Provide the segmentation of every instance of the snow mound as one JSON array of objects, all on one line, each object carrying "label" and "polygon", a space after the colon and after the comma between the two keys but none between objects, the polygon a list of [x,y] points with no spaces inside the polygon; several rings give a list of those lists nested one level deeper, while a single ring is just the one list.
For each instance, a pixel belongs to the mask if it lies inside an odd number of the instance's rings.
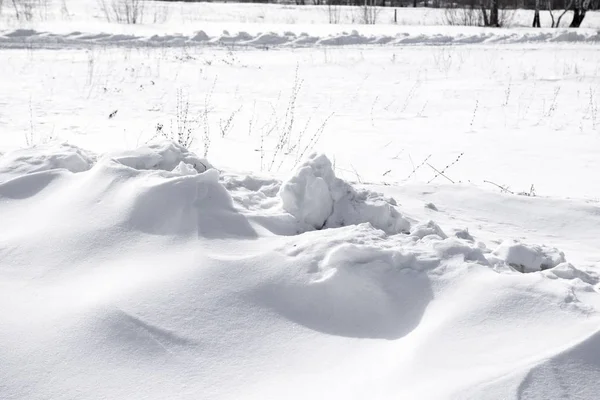
[{"label": "snow mound", "polygon": [[336,177],[329,159],[324,155],[313,154],[300,166],[292,177],[283,183],[279,192],[284,210],[291,214],[301,222],[315,229],[332,228],[369,222],[375,227],[384,231],[389,234],[408,232],[410,228],[410,222],[402,216],[395,206],[395,202],[378,194],[364,190],[358,191],[346,182]]},{"label": "snow mound", "polygon": [[[308,251],[309,254],[316,255],[321,259],[318,270],[314,273],[301,275],[298,279],[288,279],[282,283],[268,285],[259,292],[260,303],[273,309],[286,318],[316,331],[343,337],[372,338],[395,340],[408,334],[417,326],[433,296],[430,282],[426,274],[408,268],[415,261],[412,255],[378,247],[353,243],[340,243],[329,249],[320,248],[316,251]],[[345,232],[351,235],[354,231],[354,227],[346,227]],[[296,261],[301,265],[306,262],[305,255]]]},{"label": "snow mound", "polygon": [[[161,142],[144,146],[133,150],[110,154],[109,157],[121,164],[134,169],[145,170],[157,170],[172,171],[177,168],[176,173],[181,174],[189,174],[192,169],[199,173],[204,172],[212,167],[208,161],[199,157],[192,152],[177,143],[170,141],[161,141]],[[182,163],[188,166],[181,166]]]},{"label": "snow mound", "polygon": [[[219,181],[219,171],[213,168],[200,172],[190,162],[190,156],[170,170],[172,165],[181,157],[180,153],[165,152],[166,156],[161,161],[162,169],[134,169],[108,157],[101,160],[90,172],[89,176],[84,176],[89,195],[98,200],[107,198],[113,201],[103,201],[106,207],[122,210],[119,224],[127,229],[154,235],[169,235],[177,237],[190,237],[217,238],[238,237],[253,238],[257,235],[246,219],[234,209],[232,196]],[[147,147],[136,151],[131,151],[128,160],[153,160],[147,153]],[[176,147],[165,146],[160,148],[179,149]],[[109,212],[105,210],[97,214]]]},{"label": "snow mound", "polygon": [[16,150],[0,156],[0,183],[18,176],[39,172],[59,169],[63,169],[75,173],[82,172],[90,169],[95,162],[96,156],[92,153],[66,143],[52,144],[37,146],[25,149]]},{"label": "snow mound", "polygon": [[281,32],[251,33],[240,31],[234,34],[225,31],[221,34],[211,36],[204,31],[163,34],[126,34],[114,33],[50,32],[31,29],[17,29],[0,32],[0,47],[12,48],[45,47],[57,47],[91,45],[179,47],[192,46],[227,46],[231,45],[262,48],[271,47],[353,46],[362,45],[393,45],[397,46],[416,45],[514,44],[529,43],[595,43],[600,41],[600,35],[596,30],[583,28],[576,32],[565,29],[510,30],[494,31],[479,29],[449,29],[445,26],[441,31],[427,30],[424,34],[421,30],[409,29],[403,32],[393,33],[365,34],[355,30],[349,32],[338,32],[316,36],[305,33]]},{"label": "snow mound", "polygon": [[414,226],[413,227],[410,232],[410,235],[421,239],[427,236],[431,235],[435,235],[443,239],[447,238],[447,236],[437,224],[433,221],[427,221],[429,222],[420,223]]},{"label": "snow mound", "polygon": [[566,261],[564,253],[555,248],[543,245],[533,245],[525,244],[515,240],[505,240],[491,253],[500,260],[519,271],[525,273],[535,272],[553,268]]}]

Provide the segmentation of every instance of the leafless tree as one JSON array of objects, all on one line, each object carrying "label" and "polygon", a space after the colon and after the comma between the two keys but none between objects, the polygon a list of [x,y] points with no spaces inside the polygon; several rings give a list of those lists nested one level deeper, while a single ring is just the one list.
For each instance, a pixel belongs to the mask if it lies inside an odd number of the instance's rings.
[{"label": "leafless tree", "polygon": [[555,20],[552,8],[552,0],[547,0],[547,6],[551,19],[551,27],[554,28],[555,26]]},{"label": "leafless tree", "polygon": [[585,17],[588,10],[590,6],[591,0],[575,0],[573,7],[573,17],[572,21],[570,25],[571,28],[579,28]]},{"label": "leafless tree", "polygon": [[539,15],[540,7],[540,0],[535,0],[535,6],[534,17],[532,26],[535,28],[540,28],[540,13]]}]

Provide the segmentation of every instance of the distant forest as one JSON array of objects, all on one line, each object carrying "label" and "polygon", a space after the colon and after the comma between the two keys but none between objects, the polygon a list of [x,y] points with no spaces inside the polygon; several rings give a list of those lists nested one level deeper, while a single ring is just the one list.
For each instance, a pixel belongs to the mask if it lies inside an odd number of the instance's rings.
[{"label": "distant forest", "polygon": [[[457,0],[453,1],[435,0],[330,0],[235,0],[218,0],[217,2],[246,3],[279,4],[312,5],[321,5],[360,6],[369,5],[383,7],[418,7],[441,8],[479,8],[482,2],[489,3],[491,0]],[[600,0],[585,1],[569,0],[498,0],[502,8],[515,9],[529,9],[534,10],[536,7],[544,9],[572,9],[577,7],[577,3],[588,3],[587,10],[595,10],[600,9]],[[171,2],[212,2],[209,0],[160,0]]]}]

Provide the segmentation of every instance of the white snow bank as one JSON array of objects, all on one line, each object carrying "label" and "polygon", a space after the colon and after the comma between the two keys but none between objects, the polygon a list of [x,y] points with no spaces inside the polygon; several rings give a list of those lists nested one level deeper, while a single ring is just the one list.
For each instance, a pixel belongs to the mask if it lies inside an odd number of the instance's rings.
[{"label": "white snow bank", "polygon": [[19,176],[32,173],[58,169],[64,169],[76,173],[89,170],[96,160],[96,156],[92,153],[66,143],[52,143],[13,151],[0,156],[0,182]]},{"label": "white snow bank", "polygon": [[567,42],[572,43],[595,43],[600,41],[600,33],[592,29],[581,29],[576,32],[566,29],[539,29],[535,30],[511,29],[494,30],[473,28],[460,30],[444,27],[437,31],[429,29],[425,33],[413,29],[391,34],[365,34],[357,31],[310,35],[304,32],[298,34],[293,32],[258,32],[253,34],[243,31],[232,34],[226,31],[219,35],[211,36],[203,31],[197,31],[186,34],[154,34],[145,36],[140,34],[100,33],[83,33],[78,31],[67,33],[56,33],[40,31],[33,29],[21,29],[0,31],[0,47],[20,48],[33,46],[40,47],[55,47],[93,45],[168,47],[193,46],[208,46],[275,47],[279,46],[292,47],[368,45],[426,45],[503,44]]},{"label": "white snow bank", "polygon": [[[108,156],[119,163],[135,169],[172,171],[177,168],[177,173],[182,174],[189,174],[190,168],[198,172],[203,172],[212,167],[208,161],[197,156],[184,147],[174,142],[165,140],[158,143],[151,144],[132,150],[109,154]],[[188,166],[181,166],[182,163]]]},{"label": "white snow bank", "polygon": [[407,232],[410,228],[410,222],[400,214],[393,199],[386,199],[381,195],[364,190],[359,192],[346,182],[336,177],[329,159],[324,155],[313,154],[301,165],[290,179],[283,183],[279,192],[284,210],[290,213],[300,221],[315,229],[331,228],[368,222],[389,234]]},{"label": "white snow bank", "polygon": [[[518,387],[537,394],[536,382],[554,381],[556,361],[561,369],[561,386],[571,394],[580,393],[584,373],[588,400],[596,393],[599,294],[594,289],[598,277],[564,263],[540,273],[522,275],[508,268],[491,268],[487,258],[503,263],[527,257],[509,257],[518,243],[505,241],[504,251],[489,252],[481,243],[447,236],[434,221],[414,225],[408,234],[389,235],[372,225],[378,224],[391,231],[411,227],[397,212],[394,202],[367,191],[360,192],[336,177],[326,156],[312,156],[281,189],[276,179],[220,175],[215,168],[200,173],[190,161],[194,156],[168,143],[129,151],[125,156],[103,157],[88,170],[73,173],[61,168],[28,172],[0,185],[0,355],[0,398],[115,399],[134,397],[196,399],[199,392],[215,399],[319,398],[326,392],[331,399],[372,398],[517,398]],[[335,228],[309,231],[286,237],[255,231],[251,217],[274,217],[269,212],[281,206],[277,196],[301,218]],[[488,393],[488,388],[517,371],[517,383],[501,387],[510,394]],[[434,214],[441,219],[450,207],[441,201],[452,191],[442,186],[439,211]],[[559,261],[548,248],[542,247],[537,257]],[[278,223],[294,226],[298,223],[287,214]],[[534,198],[521,204],[538,212]],[[489,219],[472,219],[459,225],[479,224]],[[479,395],[468,397],[465,390],[481,390]],[[433,214],[417,201],[421,213]],[[32,149],[29,157],[44,159]],[[323,213],[318,200],[330,206]],[[402,195],[405,208],[412,198]],[[536,246],[525,246],[527,251],[536,253]]]},{"label": "white snow bank", "polygon": [[177,175],[187,175],[201,173],[212,168],[210,163],[177,143],[169,141],[162,141],[157,143],[142,146],[136,149],[112,153],[100,157],[93,153],[67,143],[53,143],[21,149],[4,154],[0,154],[0,182],[6,181],[19,176],[53,170],[66,170],[73,173],[78,173],[86,171],[93,167],[99,158],[108,158],[130,168],[141,170],[160,170],[172,172]]},{"label": "white snow bank", "polygon": [[493,255],[518,271],[527,273],[540,271],[552,268],[566,261],[564,253],[555,248],[542,245],[533,245],[525,244],[515,240],[505,240],[493,251]]}]

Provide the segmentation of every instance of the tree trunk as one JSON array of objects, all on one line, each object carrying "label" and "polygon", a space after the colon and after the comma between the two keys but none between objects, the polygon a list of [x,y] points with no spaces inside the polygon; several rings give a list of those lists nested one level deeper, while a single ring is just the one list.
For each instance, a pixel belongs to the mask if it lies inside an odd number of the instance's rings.
[{"label": "tree trunk", "polygon": [[555,26],[555,21],[552,9],[552,0],[547,0],[547,5],[548,9],[551,19],[551,27],[554,28]]},{"label": "tree trunk", "polygon": [[483,26],[488,27],[489,25],[489,21],[487,11],[485,6],[485,2],[484,0],[480,0],[480,7],[483,20]]},{"label": "tree trunk", "polygon": [[534,16],[533,23],[532,27],[536,28],[540,28],[540,21],[539,10],[535,10]]},{"label": "tree trunk", "polygon": [[13,7],[14,7],[17,19],[20,19],[20,14],[18,6],[16,0],[12,0]]},{"label": "tree trunk", "polygon": [[560,25],[561,20],[566,13],[567,13],[573,2],[571,1],[565,9],[559,16],[556,23],[555,27],[558,28]]},{"label": "tree trunk", "polygon": [[417,6],[417,0],[413,0],[413,7],[416,8]]},{"label": "tree trunk", "polygon": [[574,7],[573,12],[574,10],[573,18],[571,23],[569,27],[574,28],[579,28],[585,17],[590,1],[576,0],[573,7]]},{"label": "tree trunk", "polygon": [[535,9],[533,22],[532,27],[536,28],[540,28],[540,17],[539,12],[540,4],[540,0],[536,0],[535,3]]},{"label": "tree trunk", "polygon": [[498,4],[498,0],[491,0],[490,13],[490,21],[489,19],[490,26],[495,27],[499,27],[499,23]]}]

